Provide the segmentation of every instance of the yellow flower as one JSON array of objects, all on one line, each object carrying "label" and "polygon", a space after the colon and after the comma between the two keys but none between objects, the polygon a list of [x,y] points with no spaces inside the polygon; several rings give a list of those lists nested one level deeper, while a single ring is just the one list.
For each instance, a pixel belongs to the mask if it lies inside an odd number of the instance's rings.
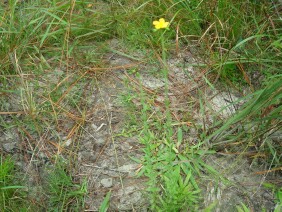
[{"label": "yellow flower", "polygon": [[166,22],[164,18],[160,18],[159,21],[153,21],[153,24],[156,30],[164,28],[165,29],[167,29],[169,25],[169,22]]}]

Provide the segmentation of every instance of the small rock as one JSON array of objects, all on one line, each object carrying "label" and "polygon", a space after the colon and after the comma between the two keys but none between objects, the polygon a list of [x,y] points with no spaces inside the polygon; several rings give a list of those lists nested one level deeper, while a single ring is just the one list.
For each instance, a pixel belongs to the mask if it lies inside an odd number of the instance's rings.
[{"label": "small rock", "polygon": [[122,196],[131,194],[132,193],[136,190],[138,189],[134,186],[129,186],[127,187],[123,188],[125,189],[120,189],[118,192],[118,196]]},{"label": "small rock", "polygon": [[127,58],[119,56],[113,55],[115,56],[111,57],[110,63],[113,65],[117,66],[121,66],[126,65],[131,63],[131,60]]},{"label": "small rock", "polygon": [[103,146],[106,142],[105,138],[97,138],[95,141],[95,143],[99,146]]},{"label": "small rock", "polygon": [[18,162],[15,162],[15,164],[17,167],[22,168],[25,166],[24,162],[20,161],[16,161]]},{"label": "small rock", "polygon": [[123,151],[127,151],[133,148],[132,147],[132,146],[127,143],[121,143],[121,145],[120,146]]},{"label": "small rock", "polygon": [[129,165],[124,165],[118,168],[118,171],[123,172],[128,172],[128,173],[133,171],[138,168],[138,164],[127,164]]},{"label": "small rock", "polygon": [[106,170],[102,172],[104,173],[102,174],[105,174],[109,176],[117,178],[118,177],[120,177],[120,173],[115,171],[107,170]]},{"label": "small rock", "polygon": [[89,151],[83,151],[85,152],[81,152],[81,156],[79,155],[81,158],[81,160],[94,161],[98,158],[96,156],[93,152]]},{"label": "small rock", "polygon": [[236,105],[232,104],[232,103],[237,101],[238,99],[235,95],[226,93],[227,92],[224,92],[220,95],[218,95],[214,97],[211,101],[212,105],[211,103],[212,108],[214,111],[219,112],[222,117],[227,118],[229,117],[236,112],[238,105],[234,104]]},{"label": "small rock", "polygon": [[137,137],[130,137],[132,138],[127,138],[124,142],[128,143],[132,145],[135,144],[135,145],[139,144],[139,138]]},{"label": "small rock", "polygon": [[165,83],[163,80],[156,78],[152,77],[148,77],[144,76],[140,79],[144,87],[146,87],[150,89],[154,89],[152,90],[157,89],[162,87],[166,84]]},{"label": "small rock", "polygon": [[118,207],[118,209],[122,211],[126,210],[131,210],[132,208],[132,206],[137,207],[143,205],[144,205],[144,199],[142,196],[142,194],[140,190],[139,192],[135,186],[128,186],[130,187],[125,187],[125,188],[118,191],[118,196],[120,196],[120,201],[117,207]]},{"label": "small rock", "polygon": [[106,179],[102,179],[101,182],[102,186],[106,188],[109,188],[113,186],[113,182],[112,178],[104,178]]},{"label": "small rock", "polygon": [[16,145],[17,142],[7,142],[9,143],[5,143],[2,145],[4,150],[5,151],[10,153],[15,149]]},{"label": "small rock", "polygon": [[91,123],[91,126],[96,132],[98,128],[98,126],[93,123],[92,125]]}]

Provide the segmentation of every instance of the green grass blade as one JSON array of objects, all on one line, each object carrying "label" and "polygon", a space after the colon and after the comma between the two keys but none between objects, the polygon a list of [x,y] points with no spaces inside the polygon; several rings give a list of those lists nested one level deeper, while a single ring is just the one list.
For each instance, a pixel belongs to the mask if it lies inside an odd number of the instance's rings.
[{"label": "green grass blade", "polygon": [[99,209],[99,212],[106,212],[108,210],[110,201],[111,193],[111,191],[109,191],[103,201]]}]

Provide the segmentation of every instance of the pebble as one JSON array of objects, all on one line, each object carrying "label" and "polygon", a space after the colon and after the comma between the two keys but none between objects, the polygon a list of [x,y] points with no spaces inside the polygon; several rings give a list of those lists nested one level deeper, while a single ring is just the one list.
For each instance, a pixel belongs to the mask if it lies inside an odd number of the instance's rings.
[{"label": "pebble", "polygon": [[140,191],[136,190],[137,188],[133,186],[130,186],[123,189],[121,189],[118,193],[118,194],[120,197],[120,202],[117,207],[119,208],[117,209],[124,211],[124,210],[128,211],[132,209],[132,205],[138,206],[139,205],[144,205],[145,201],[146,200],[142,197],[142,193]]},{"label": "pebble", "polygon": [[158,89],[164,87],[165,83],[164,80],[156,78],[149,76],[144,76],[140,79],[142,84],[142,85],[146,87],[146,88],[153,89],[153,90]]},{"label": "pebble", "polygon": [[16,145],[17,142],[7,142],[9,143],[4,143],[2,146],[4,150],[5,151],[9,153],[10,153],[15,149]]},{"label": "pebble", "polygon": [[127,173],[134,171],[137,167],[138,169],[138,164],[127,164],[129,165],[124,165],[119,167],[118,170],[118,171],[123,172],[129,172]]},{"label": "pebble", "polygon": [[109,188],[113,186],[113,182],[112,178],[105,178],[101,180],[101,183],[103,187],[108,188]]}]

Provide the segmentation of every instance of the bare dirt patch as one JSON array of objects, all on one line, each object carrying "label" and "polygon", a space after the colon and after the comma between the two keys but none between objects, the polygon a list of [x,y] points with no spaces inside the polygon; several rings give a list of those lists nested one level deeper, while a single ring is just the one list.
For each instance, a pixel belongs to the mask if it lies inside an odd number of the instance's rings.
[{"label": "bare dirt patch", "polygon": [[86,199],[87,210],[92,211],[97,211],[107,193],[110,191],[112,192],[110,206],[110,211],[128,211],[135,210],[140,211],[144,210],[148,207],[144,192],[146,179],[142,178],[136,178],[136,173],[140,168],[141,165],[133,161],[130,157],[141,158],[143,153],[140,150],[140,144],[136,138],[117,137],[116,134],[121,132],[125,118],[125,112],[118,101],[118,94],[122,92],[125,88],[120,78],[122,74],[122,70],[115,70],[114,73],[107,73],[105,77],[101,78],[97,84],[97,89],[93,94],[93,98],[97,99],[93,103],[93,108],[97,108],[88,120],[88,123],[84,130],[85,131],[80,141],[80,149],[78,153],[79,165],[79,177],[87,179],[88,185],[88,195]]}]

